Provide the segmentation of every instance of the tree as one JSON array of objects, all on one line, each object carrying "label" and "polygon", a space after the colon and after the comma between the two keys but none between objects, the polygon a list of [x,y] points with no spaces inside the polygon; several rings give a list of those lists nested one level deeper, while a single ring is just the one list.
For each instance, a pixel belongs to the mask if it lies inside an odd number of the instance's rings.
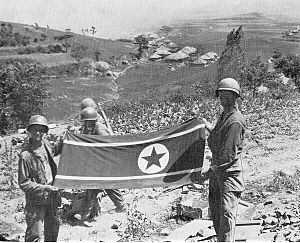
[{"label": "tree", "polygon": [[70,47],[70,38],[74,37],[73,36],[72,34],[63,34],[65,35],[58,36],[54,36],[54,40],[56,40],[62,43],[62,46],[66,47],[65,48],[66,53],[68,51],[68,47]]},{"label": "tree", "polygon": [[268,86],[268,85],[272,80],[277,79],[278,75],[274,73],[270,73],[268,70],[268,65],[262,62],[261,56],[257,56],[250,64],[247,69],[243,85],[250,90],[252,92],[253,96],[257,96],[258,90],[258,88],[262,85]]},{"label": "tree", "polygon": [[25,125],[33,114],[40,114],[41,110],[45,103],[45,98],[49,97],[49,93],[47,90],[47,85],[44,78],[42,76],[42,71],[40,66],[36,64],[21,64],[18,61],[0,68],[0,107],[1,105],[0,115],[1,119],[0,124],[0,132],[5,133],[10,130],[15,130],[21,125]]},{"label": "tree", "polygon": [[228,77],[235,78],[240,84],[245,76],[245,74],[247,67],[247,61],[244,50],[242,45],[242,41],[244,34],[241,25],[235,32],[235,28],[228,34],[225,49],[222,53],[218,63],[218,81],[224,78]]},{"label": "tree", "polygon": [[277,48],[273,53],[273,54],[272,58],[275,59],[281,58],[282,56],[282,55],[281,51]]},{"label": "tree", "polygon": [[139,45],[138,50],[138,54],[136,56],[138,60],[140,60],[142,56],[143,52],[144,49],[148,49],[149,47],[148,45],[149,43],[146,38],[142,35],[140,35],[136,37],[135,40],[134,44],[138,44]]},{"label": "tree", "polygon": [[81,45],[74,45],[72,49],[71,50],[71,56],[75,58],[78,62],[85,56],[85,53],[88,48],[87,46]]},{"label": "tree", "polygon": [[277,71],[281,72],[287,77],[292,79],[297,87],[300,88],[300,56],[292,55],[293,54],[289,54],[287,55],[282,57],[275,60],[275,66],[274,66]]},{"label": "tree", "polygon": [[90,31],[92,34],[94,36],[96,32],[97,32],[95,27],[93,25],[90,30]]},{"label": "tree", "polygon": [[89,32],[88,28],[84,29],[81,30],[83,35],[85,36],[87,32],[88,33]]}]

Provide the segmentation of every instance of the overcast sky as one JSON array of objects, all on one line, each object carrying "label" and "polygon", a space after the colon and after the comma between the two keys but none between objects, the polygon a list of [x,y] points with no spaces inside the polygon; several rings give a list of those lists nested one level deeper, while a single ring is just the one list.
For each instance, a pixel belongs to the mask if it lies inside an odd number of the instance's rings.
[{"label": "overcast sky", "polygon": [[93,24],[97,30],[97,36],[108,38],[117,38],[127,36],[136,33],[150,30],[171,22],[189,19],[237,15],[241,13],[258,12],[269,14],[276,14],[287,15],[291,17],[300,17],[300,0],[0,0],[0,21],[5,21],[29,24],[37,23],[41,26],[49,25],[52,28],[62,30],[69,28],[75,32],[80,32],[82,28],[90,28]]}]

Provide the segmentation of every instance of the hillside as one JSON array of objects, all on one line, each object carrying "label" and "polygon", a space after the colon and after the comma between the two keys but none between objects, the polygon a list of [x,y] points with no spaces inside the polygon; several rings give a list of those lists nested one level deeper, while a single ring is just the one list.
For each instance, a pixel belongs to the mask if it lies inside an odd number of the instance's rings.
[{"label": "hillside", "polygon": [[[88,48],[84,56],[95,59],[95,51],[100,52],[100,59],[104,61],[110,61],[112,56],[119,57],[117,56],[128,55],[132,52],[134,48],[132,44],[128,43],[125,44],[117,41],[108,40],[85,35],[85,36],[68,31],[64,32],[52,29],[45,28],[41,27],[36,27],[33,25],[27,25],[0,21],[2,23],[11,24],[13,28],[13,33],[17,32],[22,35],[29,36],[30,47],[45,46],[50,45],[61,44],[60,42],[54,39],[54,37],[69,34],[73,36],[69,41],[71,47],[74,45],[82,45]],[[0,58],[11,58],[9,56],[13,55],[12,59],[13,58],[17,58],[17,51],[25,47],[16,46],[18,47],[0,47]],[[39,61],[40,60],[39,56],[31,56],[21,55],[24,59],[25,57]],[[67,59],[74,62],[74,61],[70,55],[66,55],[65,59]],[[56,59],[59,64],[60,62],[58,56]],[[45,58],[42,58],[41,61],[43,62]],[[55,59],[55,56],[51,57],[51,58]]]}]

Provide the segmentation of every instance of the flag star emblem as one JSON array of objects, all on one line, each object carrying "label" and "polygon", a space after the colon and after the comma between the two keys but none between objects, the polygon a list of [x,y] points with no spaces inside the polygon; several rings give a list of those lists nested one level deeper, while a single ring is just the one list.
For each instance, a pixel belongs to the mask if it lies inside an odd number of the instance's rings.
[{"label": "flag star emblem", "polygon": [[148,164],[146,168],[147,170],[150,166],[155,165],[161,167],[161,165],[159,161],[159,159],[165,155],[165,153],[159,154],[158,155],[155,149],[155,147],[153,147],[152,151],[150,156],[146,156],[142,158],[148,161]]},{"label": "flag star emblem", "polygon": [[157,144],[152,144],[144,148],[140,154],[138,160],[138,165],[141,171],[145,173],[150,174],[156,173],[162,171],[167,165],[169,161],[169,152],[167,148],[162,144],[156,143]]}]

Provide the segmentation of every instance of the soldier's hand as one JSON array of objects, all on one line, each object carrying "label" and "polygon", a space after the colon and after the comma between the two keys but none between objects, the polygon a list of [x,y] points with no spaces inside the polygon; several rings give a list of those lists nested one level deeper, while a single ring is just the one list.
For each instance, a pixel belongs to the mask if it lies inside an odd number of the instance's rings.
[{"label": "soldier's hand", "polygon": [[209,168],[203,169],[201,173],[201,177],[202,181],[208,180],[209,179],[209,175],[211,171],[210,170],[210,166]]},{"label": "soldier's hand", "polygon": [[45,190],[49,192],[56,192],[60,189],[59,188],[49,185],[45,185]]},{"label": "soldier's hand", "polygon": [[205,123],[205,127],[208,132],[210,132],[212,130],[213,126],[213,125],[204,118],[202,118],[203,122]]}]

